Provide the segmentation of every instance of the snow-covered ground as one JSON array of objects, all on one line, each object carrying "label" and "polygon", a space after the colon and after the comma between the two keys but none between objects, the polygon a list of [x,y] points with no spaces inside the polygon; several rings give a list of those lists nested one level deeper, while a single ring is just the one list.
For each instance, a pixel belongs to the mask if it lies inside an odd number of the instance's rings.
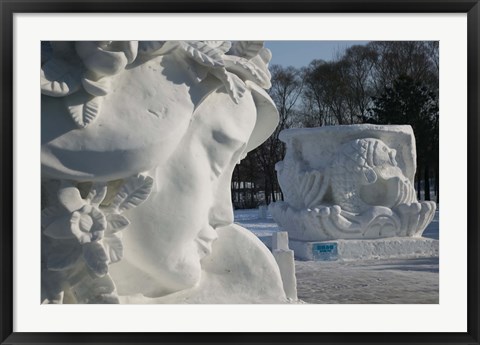
[{"label": "snow-covered ground", "polygon": [[[363,303],[370,304],[381,303],[379,304],[394,303],[407,304],[438,303],[439,297],[438,279],[439,275],[439,258],[419,258],[415,259],[397,259],[348,262],[324,261],[295,261],[298,297],[308,303],[335,303],[358,304]],[[266,219],[260,219],[258,209],[235,210],[235,222],[251,231],[258,236],[267,235],[280,230],[269,214]],[[439,240],[439,219],[437,210],[435,218],[425,231],[423,236]]]}]

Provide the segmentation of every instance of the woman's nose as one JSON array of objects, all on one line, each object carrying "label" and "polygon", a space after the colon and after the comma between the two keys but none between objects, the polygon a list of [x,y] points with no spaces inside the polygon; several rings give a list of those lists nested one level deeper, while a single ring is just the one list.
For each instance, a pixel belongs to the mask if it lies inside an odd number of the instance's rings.
[{"label": "woman's nose", "polygon": [[230,190],[229,185],[225,186],[221,186],[217,189],[217,193],[215,193],[214,198],[213,204],[209,212],[209,222],[212,227],[216,228],[232,224],[233,222],[233,207],[231,201],[231,194]]},{"label": "woman's nose", "polygon": [[229,225],[233,223],[233,210],[232,205],[229,199],[227,203],[215,202],[210,210],[209,215],[209,221],[210,225],[214,228],[218,228],[220,227]]}]

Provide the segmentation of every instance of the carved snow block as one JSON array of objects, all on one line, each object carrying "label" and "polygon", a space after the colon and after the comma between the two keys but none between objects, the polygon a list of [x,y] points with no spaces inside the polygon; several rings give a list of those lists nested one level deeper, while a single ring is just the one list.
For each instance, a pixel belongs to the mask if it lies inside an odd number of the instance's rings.
[{"label": "carved snow block", "polygon": [[276,232],[272,234],[272,250],[288,250],[289,248],[288,232],[284,231],[280,232]]},{"label": "carved snow block", "polygon": [[297,293],[295,270],[294,251],[289,249],[275,249],[272,253],[279,267],[283,284],[284,292],[285,290],[286,297],[294,301],[298,300]]},{"label": "carved snow block", "polygon": [[365,124],[301,129],[288,129],[280,133],[280,140],[286,144],[286,154],[283,161],[277,163],[276,167],[279,183],[286,200],[269,204],[269,210],[276,222],[283,228],[288,230],[291,239],[307,241],[323,241],[337,239],[369,239],[393,237],[421,237],[424,230],[434,217],[436,205],[433,201],[418,201],[414,187],[414,177],[416,169],[416,154],[415,139],[412,128],[407,125],[369,125]]},{"label": "carved snow block", "polygon": [[349,261],[360,260],[391,259],[428,258],[439,256],[439,244],[438,240],[427,238],[396,237],[392,238],[370,239],[356,240],[352,239],[342,240],[343,239],[318,242],[301,241],[291,240],[290,245],[294,251],[296,259],[312,261]]}]

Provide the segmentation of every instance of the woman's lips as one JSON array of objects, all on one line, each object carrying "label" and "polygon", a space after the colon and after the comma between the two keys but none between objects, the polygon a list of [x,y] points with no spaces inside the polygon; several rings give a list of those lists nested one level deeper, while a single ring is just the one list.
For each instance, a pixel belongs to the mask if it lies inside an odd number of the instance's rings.
[{"label": "woman's lips", "polygon": [[212,252],[212,244],[218,237],[217,232],[211,227],[209,226],[204,228],[199,232],[195,241],[198,245],[199,249],[199,254],[201,254],[201,256],[206,256],[211,254]]}]

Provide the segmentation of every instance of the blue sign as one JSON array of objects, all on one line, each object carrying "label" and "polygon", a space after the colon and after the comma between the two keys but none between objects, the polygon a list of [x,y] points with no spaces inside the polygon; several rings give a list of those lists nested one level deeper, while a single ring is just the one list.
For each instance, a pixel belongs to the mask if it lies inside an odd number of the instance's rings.
[{"label": "blue sign", "polygon": [[317,261],[333,261],[337,260],[338,253],[337,244],[338,243],[314,243],[312,246],[312,251],[314,260]]}]

